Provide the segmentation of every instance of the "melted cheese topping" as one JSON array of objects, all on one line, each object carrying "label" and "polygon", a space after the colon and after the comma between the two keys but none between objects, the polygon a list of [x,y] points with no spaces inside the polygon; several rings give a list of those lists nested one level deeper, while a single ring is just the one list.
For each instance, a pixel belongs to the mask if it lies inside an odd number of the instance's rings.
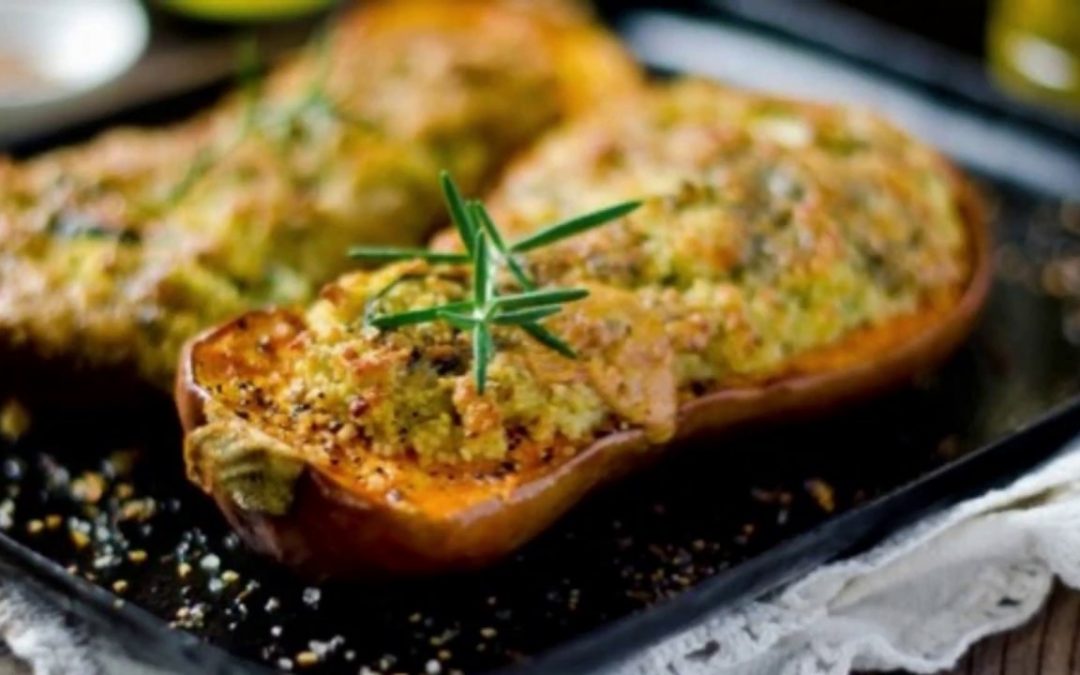
[{"label": "melted cheese topping", "polygon": [[572,452],[614,429],[643,428],[654,442],[672,436],[678,402],[709,391],[782,377],[804,359],[859,331],[955,302],[969,279],[968,244],[949,167],[931,150],[865,111],[788,102],[687,81],[632,99],[552,135],[511,171],[493,198],[498,220],[513,239],[557,220],[626,199],[644,199],[644,206],[621,220],[527,256],[523,263],[543,285],[584,285],[592,295],[545,322],[579,352],[575,361],[542,348],[517,327],[497,327],[487,392],[479,396],[473,383],[470,336],[440,322],[381,332],[366,325],[364,316],[421,308],[467,297],[470,272],[466,268],[409,263],[346,276],[326,288],[306,317],[306,327],[258,378],[218,381],[215,395],[312,458],[348,459],[344,466],[362,466],[375,457],[411,457],[429,465],[457,461],[514,461],[544,452]]}]

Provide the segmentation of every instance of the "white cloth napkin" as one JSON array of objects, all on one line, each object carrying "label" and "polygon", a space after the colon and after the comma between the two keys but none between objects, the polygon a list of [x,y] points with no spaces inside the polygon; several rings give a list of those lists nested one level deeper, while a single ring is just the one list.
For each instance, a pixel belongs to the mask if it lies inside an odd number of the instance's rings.
[{"label": "white cloth napkin", "polygon": [[1055,575],[1074,588],[1080,588],[1080,442],[1078,438],[1062,455],[1004,488],[965,502],[906,529],[865,554],[823,567],[769,598],[714,615],[697,626],[654,647],[615,670],[620,675],[773,675],[842,675],[854,670],[907,670],[925,674],[949,668],[981,637],[1019,626],[1037,612],[1049,594]]},{"label": "white cloth napkin", "polygon": [[[1064,454],[1007,487],[965,502],[907,529],[867,553],[822,568],[767,599],[716,614],[699,625],[652,648],[616,669],[617,675],[841,675],[853,670],[906,670],[929,673],[952,666],[973,643],[984,636],[1018,626],[1035,613],[1049,594],[1055,574],[1068,585],[1080,588],[1080,438]],[[119,649],[55,612],[40,607],[8,580],[0,584],[0,634],[15,660],[24,662],[37,674],[145,672],[144,667],[117,661]],[[13,672],[13,660],[0,657],[0,674]]]}]

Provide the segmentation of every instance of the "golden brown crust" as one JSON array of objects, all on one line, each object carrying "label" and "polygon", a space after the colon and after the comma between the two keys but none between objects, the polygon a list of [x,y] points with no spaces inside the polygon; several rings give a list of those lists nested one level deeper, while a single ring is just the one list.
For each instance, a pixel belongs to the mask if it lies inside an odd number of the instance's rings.
[{"label": "golden brown crust", "polygon": [[[178,407],[189,437],[186,448],[190,476],[210,493],[242,537],[254,548],[309,575],[343,577],[401,574],[427,574],[479,567],[501,558],[540,532],[591,491],[630,472],[663,453],[671,444],[651,444],[640,429],[613,433],[565,459],[492,478],[472,480],[467,465],[449,480],[432,480],[433,489],[423,498],[397,504],[386,498],[385,486],[377,493],[296,457],[295,473],[283,470],[291,490],[291,500],[274,508],[244,508],[221,482],[214,463],[191,438],[205,421],[205,408],[215,402],[197,375],[198,367],[243,368],[250,366],[228,362],[235,351],[218,350],[222,341],[243,340],[254,324],[285,326],[278,334],[284,343],[304,322],[287,311],[252,314],[198,337],[186,347],[176,389]],[[956,171],[953,184],[969,237],[970,278],[957,301],[940,304],[853,334],[841,342],[793,362],[785,375],[763,382],[719,390],[687,402],[679,409],[676,440],[721,433],[727,429],[776,417],[820,412],[900,385],[944,360],[969,333],[987,296],[991,279],[990,241],[986,216],[976,193]],[[411,481],[425,469],[402,460],[398,468]]]}]

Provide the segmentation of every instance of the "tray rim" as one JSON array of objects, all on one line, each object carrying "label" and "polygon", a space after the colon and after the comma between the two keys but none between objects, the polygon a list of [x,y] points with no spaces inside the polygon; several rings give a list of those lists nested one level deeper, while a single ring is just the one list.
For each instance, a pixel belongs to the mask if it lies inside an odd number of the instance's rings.
[{"label": "tray rim", "polygon": [[[762,597],[816,567],[843,554],[864,551],[907,526],[972,496],[1004,485],[1019,477],[1018,472],[1031,470],[1069,452],[1068,442],[1080,433],[1080,393],[1052,407],[1016,431],[837,516],[709,578],[672,599],[614,621],[539,655],[534,661],[524,666],[512,666],[494,671],[489,675],[537,675],[554,672],[565,673],[593,672],[605,659],[610,665],[686,628],[705,616],[724,607]],[[782,565],[804,550],[809,553],[784,570]]]},{"label": "tray rim", "polygon": [[[594,672],[598,667],[615,664],[726,606],[760,597],[826,561],[871,546],[901,528],[972,495],[1003,484],[1016,477],[1017,473],[1046,463],[1066,451],[1062,443],[1080,433],[1080,393],[1052,407],[1009,434],[791,538],[721,572],[669,600],[612,621],[551,648],[522,663],[495,669],[490,675]],[[13,569],[23,576],[17,581],[30,593],[102,629],[131,658],[149,658],[180,673],[247,673],[259,675],[276,671],[180,629],[171,628],[164,619],[62,568],[59,564],[0,531],[0,570]],[[178,100],[220,92],[224,82],[217,81],[108,113],[104,116],[4,145],[47,147],[53,138],[64,138],[95,128],[106,128],[119,119]],[[826,54],[847,66],[886,81],[912,83],[900,74],[881,69],[808,38],[769,25],[766,30]],[[930,101],[935,105],[957,109],[967,114],[1002,110],[985,101],[958,99],[948,102]],[[1009,124],[1073,140],[1069,133],[1013,115]],[[763,27],[745,19],[732,25],[753,34]],[[924,84],[919,94],[931,99]],[[909,504],[924,499],[920,507]]]}]

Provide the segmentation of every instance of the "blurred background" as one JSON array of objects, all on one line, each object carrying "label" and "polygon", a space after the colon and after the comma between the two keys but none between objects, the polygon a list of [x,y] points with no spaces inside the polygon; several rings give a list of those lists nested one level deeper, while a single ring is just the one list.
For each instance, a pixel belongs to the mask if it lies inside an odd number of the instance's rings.
[{"label": "blurred background", "polygon": [[[320,19],[349,0],[0,0],[0,143],[103,115],[113,109],[159,99],[227,78],[233,67],[233,47],[238,33],[257,32],[265,53],[274,54],[300,43]],[[1014,109],[1080,134],[1080,0],[905,0],[679,0],[672,2],[597,0],[601,12],[615,20],[635,8],[648,7],[685,12],[720,21],[732,21],[805,39],[870,65],[931,85],[949,88],[976,100],[1015,105]]]},{"label": "blurred background", "polygon": [[[995,86],[1029,103],[1060,110],[1074,118],[1080,113],[1080,3],[1075,0],[909,0],[902,2],[871,0],[811,0],[805,3],[794,0],[767,0],[755,9],[752,2],[733,0],[716,2],[734,13],[777,18],[799,6],[804,28],[814,24],[813,14],[819,14],[820,31],[829,33],[829,19],[836,19],[843,28],[875,34],[874,22],[883,29],[922,39],[981,65]],[[878,59],[904,58],[878,44]],[[849,35],[840,42],[860,43],[859,35]],[[873,46],[867,45],[867,53],[872,56]]]},{"label": "blurred background", "polygon": [[835,0],[840,4],[928,38],[984,62],[998,84],[1015,94],[1080,115],[1080,2],[1073,0],[955,0],[945,3],[928,0],[909,0],[905,2],[876,2],[872,0]]}]

